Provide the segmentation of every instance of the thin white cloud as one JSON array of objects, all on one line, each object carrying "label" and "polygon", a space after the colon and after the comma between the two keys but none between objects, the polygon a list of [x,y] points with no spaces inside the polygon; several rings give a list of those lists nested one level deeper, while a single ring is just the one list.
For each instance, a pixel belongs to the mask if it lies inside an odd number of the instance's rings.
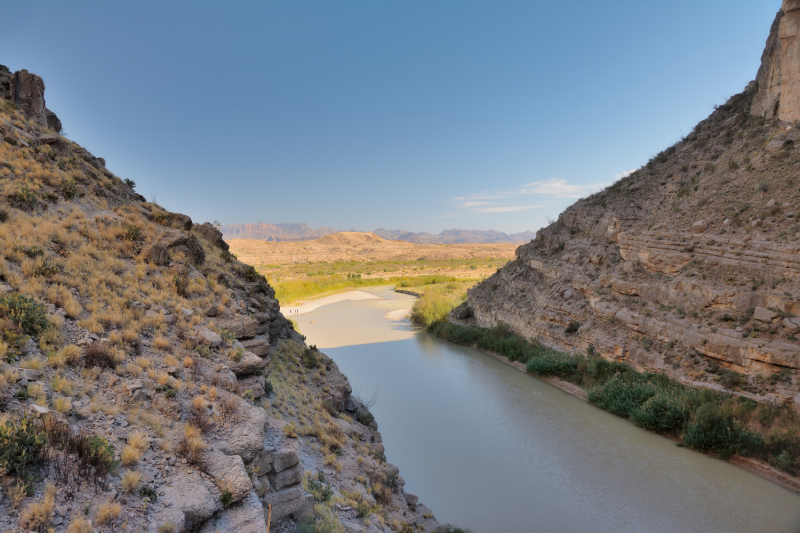
[{"label": "thin white cloud", "polygon": [[552,178],[548,180],[533,182],[523,186],[518,193],[525,195],[530,195],[532,194],[550,196],[557,198],[573,198],[577,199],[587,196],[592,193],[603,188],[604,184],[591,184],[585,185],[571,184],[563,179]]},{"label": "thin white cloud", "polygon": [[[610,183],[575,184],[559,178],[549,179],[528,183],[513,191],[487,191],[454,197],[448,202],[456,206],[456,211],[442,215],[445,219],[468,214],[507,213],[525,211],[546,207],[553,204],[559,204],[558,200],[583,198],[604,188]],[[611,183],[628,176],[636,170],[631,170],[614,175]],[[523,201],[523,197],[537,196],[540,201],[534,204]]]},{"label": "thin white cloud", "polygon": [[514,212],[526,211],[532,209],[540,208],[545,206],[542,203],[537,205],[528,205],[506,206],[500,206],[480,207],[472,210],[472,212],[479,213],[491,213]]}]

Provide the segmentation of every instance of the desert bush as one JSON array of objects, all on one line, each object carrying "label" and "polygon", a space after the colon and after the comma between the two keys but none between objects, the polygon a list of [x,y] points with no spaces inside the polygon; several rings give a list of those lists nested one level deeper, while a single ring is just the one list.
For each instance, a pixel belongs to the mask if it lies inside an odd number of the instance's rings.
[{"label": "desert bush", "polygon": [[36,428],[32,419],[24,418],[7,420],[4,425],[0,426],[0,464],[6,473],[22,477],[27,477],[31,466],[45,459],[45,446],[47,442],[47,435]]},{"label": "desert bush", "polygon": [[15,207],[28,211],[31,211],[37,208],[39,204],[39,196],[27,186],[22,186],[20,190],[12,193],[8,195],[8,202]]},{"label": "desert bush", "polygon": [[110,343],[95,341],[84,349],[84,363],[86,367],[91,368],[95,367],[106,368],[113,368],[117,365],[116,356],[113,348]]},{"label": "desert bush", "polygon": [[187,272],[182,272],[173,276],[173,282],[177,291],[178,295],[182,297],[186,297],[188,288],[189,281],[189,277]]},{"label": "desert bush", "polygon": [[48,326],[48,322],[46,314],[46,307],[33,299],[17,293],[12,294],[0,298],[0,316],[6,317],[22,329],[25,334],[34,336],[38,334]]}]

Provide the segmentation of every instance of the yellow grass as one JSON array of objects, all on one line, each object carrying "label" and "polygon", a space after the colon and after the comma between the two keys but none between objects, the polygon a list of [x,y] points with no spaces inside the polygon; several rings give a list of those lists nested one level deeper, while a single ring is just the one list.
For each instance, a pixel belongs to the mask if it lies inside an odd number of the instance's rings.
[{"label": "yellow grass", "polygon": [[55,504],[56,487],[49,483],[46,487],[44,497],[42,501],[29,504],[21,513],[19,522],[22,527],[29,530],[33,529],[40,530],[49,524],[52,518]]},{"label": "yellow grass", "polygon": [[100,505],[95,515],[95,523],[99,525],[105,524],[112,521],[117,518],[121,511],[121,506],[118,502],[106,501]]}]

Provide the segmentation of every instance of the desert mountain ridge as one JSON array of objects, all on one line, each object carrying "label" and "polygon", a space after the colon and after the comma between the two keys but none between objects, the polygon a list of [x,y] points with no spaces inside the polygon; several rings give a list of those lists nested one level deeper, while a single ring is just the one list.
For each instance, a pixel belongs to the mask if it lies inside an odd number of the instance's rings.
[{"label": "desert mountain ridge", "polygon": [[[370,232],[388,240],[399,240],[421,244],[464,244],[497,243],[522,244],[529,242],[535,238],[536,233],[529,231],[512,234],[508,234],[492,230],[469,230],[455,229],[445,230],[438,234],[433,234],[426,232],[417,233],[401,230],[389,230],[380,228]],[[270,224],[262,222],[236,225],[222,225],[220,229],[226,239],[252,239],[276,242],[298,241],[311,240],[342,231],[327,227],[312,228],[305,223],[288,223]]]}]

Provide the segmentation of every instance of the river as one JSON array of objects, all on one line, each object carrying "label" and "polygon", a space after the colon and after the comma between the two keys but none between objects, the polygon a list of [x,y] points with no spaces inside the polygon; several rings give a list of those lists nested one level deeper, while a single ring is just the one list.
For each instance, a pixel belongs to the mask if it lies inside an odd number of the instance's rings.
[{"label": "river", "polygon": [[443,342],[407,322],[384,318],[389,311],[411,306],[413,297],[382,287],[365,290],[382,299],[339,302],[296,316],[301,332],[336,362],[355,390],[368,399],[377,389],[378,401],[372,408],[382,434],[387,460],[399,467],[407,491],[418,495],[442,523],[453,523],[477,533],[574,532],[800,532],[800,495],[722,461],[694,452],[575,398],[480,351]]}]

